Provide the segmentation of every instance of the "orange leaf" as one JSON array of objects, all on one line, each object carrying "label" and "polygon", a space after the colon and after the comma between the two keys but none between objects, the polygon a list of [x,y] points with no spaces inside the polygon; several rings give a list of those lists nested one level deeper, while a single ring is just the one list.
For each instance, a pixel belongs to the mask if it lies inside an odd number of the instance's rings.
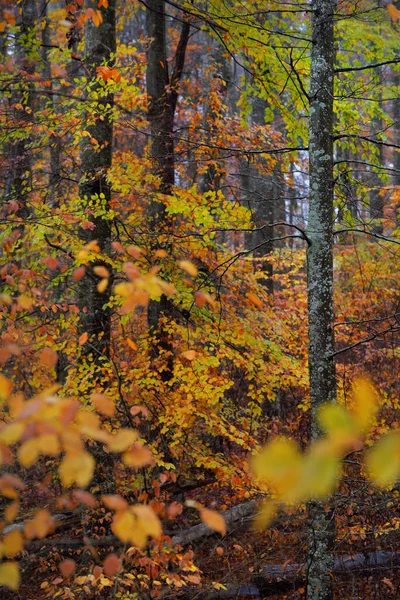
[{"label": "orange leaf", "polygon": [[104,505],[108,508],[115,511],[128,509],[128,505],[126,501],[119,495],[106,495],[101,497],[101,499]]},{"label": "orange leaf", "polygon": [[110,440],[108,444],[109,449],[113,452],[122,452],[126,450],[137,440],[138,436],[137,432],[132,429],[127,429],[121,428],[115,435],[111,436]]},{"label": "orange leaf", "polygon": [[246,296],[250,301],[253,304],[259,308],[262,308],[263,304],[261,300],[254,294],[250,292],[249,291],[246,295]]},{"label": "orange leaf", "polygon": [[51,368],[55,367],[58,361],[58,354],[52,348],[46,347],[44,348],[43,348],[39,355],[39,363],[44,366],[50,367]]},{"label": "orange leaf", "polygon": [[191,361],[197,356],[197,352],[193,350],[188,350],[183,353],[183,355],[187,360]]},{"label": "orange leaf", "polygon": [[395,23],[398,21],[400,21],[400,12],[396,7],[394,4],[390,3],[387,6],[388,11],[393,22]]},{"label": "orange leaf", "polygon": [[207,298],[205,293],[198,291],[194,293],[194,299],[197,306],[200,308],[204,307],[207,301]]},{"label": "orange leaf", "polygon": [[86,270],[84,266],[79,266],[73,273],[73,279],[76,281],[78,281],[82,279],[85,274],[85,270]]},{"label": "orange leaf", "polygon": [[78,340],[79,344],[79,345],[83,345],[87,342],[88,338],[89,337],[87,332],[85,332],[81,334]]},{"label": "orange leaf", "polygon": [[32,521],[28,522],[25,526],[24,533],[26,538],[30,540],[36,538],[42,539],[50,532],[54,530],[54,523],[51,515],[47,509],[41,509],[37,510]]},{"label": "orange leaf", "polygon": [[119,557],[115,554],[109,554],[105,559],[103,563],[104,572],[107,577],[112,577],[118,573],[120,566],[121,562]]},{"label": "orange leaf", "polygon": [[97,411],[106,416],[112,417],[115,413],[115,405],[112,399],[104,394],[94,394],[91,396],[91,400]]},{"label": "orange leaf", "polygon": [[215,531],[216,531],[222,535],[226,535],[226,524],[224,519],[221,514],[216,511],[211,510],[204,508],[200,508],[200,517],[202,521]]},{"label": "orange leaf", "polygon": [[110,274],[108,270],[105,267],[101,265],[96,265],[98,266],[93,267],[93,272],[97,275],[102,278],[108,278]]},{"label": "orange leaf", "polygon": [[92,508],[96,508],[97,504],[96,500],[93,495],[86,491],[82,490],[74,490],[73,494],[74,498],[83,504],[85,504]]},{"label": "orange leaf", "polygon": [[129,347],[134,350],[137,350],[137,346],[134,341],[133,341],[129,338],[126,339],[126,340]]},{"label": "orange leaf", "polygon": [[167,508],[167,514],[169,519],[173,519],[180,515],[183,511],[183,509],[182,505],[178,502],[174,501]]},{"label": "orange leaf", "polygon": [[146,447],[139,444],[135,444],[133,448],[128,451],[124,453],[122,457],[125,464],[129,467],[140,468],[152,462],[153,460],[153,456],[150,450]]},{"label": "orange leaf", "polygon": [[93,22],[97,27],[102,23],[103,19],[101,12],[99,10],[95,10],[93,13],[92,18]]}]

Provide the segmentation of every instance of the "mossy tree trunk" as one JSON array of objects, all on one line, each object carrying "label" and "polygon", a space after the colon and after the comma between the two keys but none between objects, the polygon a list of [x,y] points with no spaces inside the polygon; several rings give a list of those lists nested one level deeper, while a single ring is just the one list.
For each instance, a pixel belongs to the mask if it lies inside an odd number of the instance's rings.
[{"label": "mossy tree trunk", "polygon": [[[334,41],[334,15],[337,0],[312,0],[312,32],[309,139],[309,167],[310,183],[309,216],[307,231],[309,245],[307,254],[308,268],[309,361],[310,392],[311,400],[311,439],[315,441],[321,434],[317,420],[317,413],[322,403],[335,400],[336,392],[335,365],[332,357],[334,341],[333,333],[333,147]],[[333,554],[335,533],[333,512],[322,502],[313,501],[309,505],[309,536],[307,600],[332,600],[331,572],[334,562]]]}]

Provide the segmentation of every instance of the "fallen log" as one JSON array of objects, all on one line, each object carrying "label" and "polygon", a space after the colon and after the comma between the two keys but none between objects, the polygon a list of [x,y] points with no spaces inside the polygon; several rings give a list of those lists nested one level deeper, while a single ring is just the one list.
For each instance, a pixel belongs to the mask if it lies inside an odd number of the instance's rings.
[{"label": "fallen log", "polygon": [[[194,542],[204,537],[210,536],[215,534],[215,531],[205,524],[201,523],[172,536],[172,543],[175,545],[180,545],[184,546]],[[243,520],[254,513],[257,505],[257,501],[249,501],[245,503],[234,507],[225,511],[221,512],[221,514],[224,518],[228,530],[234,526],[238,521]]]},{"label": "fallen log", "polygon": [[[361,569],[370,569],[380,567],[391,567],[400,565],[400,552],[395,552],[379,550],[379,551],[364,553],[359,553],[336,558],[334,564],[333,572],[336,574],[341,574],[345,572]],[[262,565],[260,572],[265,578],[282,578],[286,579],[302,577],[304,579],[307,568],[307,563],[289,563],[284,565]]]},{"label": "fallen log", "polygon": [[[307,576],[307,563],[290,563],[289,564],[263,565],[259,574],[255,575],[249,583],[240,585],[227,585],[225,589],[217,590],[210,588],[205,591],[196,593],[193,589],[184,592],[179,597],[183,600],[187,598],[198,600],[225,600],[235,598],[265,598],[270,595],[289,591],[294,589],[305,581]],[[344,575],[349,572],[360,571],[368,571],[376,569],[390,569],[400,566],[400,552],[381,551],[342,556],[335,559],[333,571],[334,575]],[[168,594],[165,599],[169,598]]]}]

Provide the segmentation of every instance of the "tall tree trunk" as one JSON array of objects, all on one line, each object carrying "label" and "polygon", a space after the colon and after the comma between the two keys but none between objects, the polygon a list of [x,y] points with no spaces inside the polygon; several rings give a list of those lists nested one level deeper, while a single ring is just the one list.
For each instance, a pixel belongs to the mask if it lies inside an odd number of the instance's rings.
[{"label": "tall tree trunk", "polygon": [[[30,211],[27,203],[28,191],[31,186],[31,152],[30,147],[31,139],[29,133],[32,119],[33,99],[29,84],[20,91],[16,91],[11,103],[20,105],[22,96],[24,92],[24,108],[15,108],[15,119],[21,122],[20,128],[28,130],[22,139],[10,144],[7,150],[9,162],[5,179],[5,197],[7,201],[14,199],[18,204],[17,216],[21,218],[21,223],[16,229],[22,234],[25,219],[29,216]],[[36,25],[37,12],[36,0],[23,0],[20,9],[20,28],[16,38],[15,48],[18,67],[25,73],[33,74],[35,70],[32,48],[33,31]],[[21,80],[26,79],[21,73]]]},{"label": "tall tree trunk", "polygon": [[[395,205],[395,222],[397,227],[400,227],[400,152],[396,149],[394,149],[393,163],[395,171],[393,178],[393,184],[397,188],[397,201]],[[393,106],[395,142],[398,145],[400,138],[400,72],[395,72],[393,77],[395,86],[397,86],[398,94]]]},{"label": "tall tree trunk", "polygon": [[[175,59],[171,76],[169,75],[165,16],[165,0],[149,0],[146,5],[146,34],[149,40],[149,44],[147,52],[147,64],[146,83],[149,100],[148,116],[151,134],[150,153],[154,166],[154,172],[158,175],[159,181],[158,193],[166,195],[171,194],[175,180],[174,149],[174,118],[178,97],[178,86],[181,78],[184,65],[186,49],[189,37],[190,27],[189,23],[183,23],[179,42],[176,50]],[[172,345],[168,335],[163,326],[164,317],[169,313],[169,306],[166,297],[162,296],[159,302],[155,301],[150,301],[148,309],[148,320],[150,331],[154,337],[153,350],[153,358],[158,357],[161,348],[167,363],[162,366],[161,375],[164,381],[170,379],[172,372]],[[165,210],[165,205],[158,195],[151,199],[148,211],[149,229],[155,236],[155,243],[159,248],[160,244],[158,236],[168,231],[168,221]]]},{"label": "tall tree trunk", "polygon": [[[104,215],[108,212],[111,195],[111,188],[107,178],[107,173],[112,163],[112,149],[113,127],[112,116],[104,111],[105,103],[112,105],[113,99],[111,94],[106,97],[102,96],[103,101],[94,115],[86,116],[83,128],[90,133],[90,137],[85,137],[81,150],[82,182],[80,186],[81,203],[88,214],[89,228],[80,228],[79,237],[85,244],[96,240],[103,255],[109,255],[111,239],[111,221]],[[83,278],[80,282],[78,292],[79,312],[79,332],[88,334],[88,339],[84,347],[85,354],[93,360],[97,368],[108,358],[110,349],[111,311],[104,306],[110,301],[110,285],[101,294],[97,288],[100,279],[92,269],[102,263],[97,262],[89,265]],[[103,21],[98,27],[91,22],[87,22],[85,40],[85,64],[93,82],[97,78],[96,68],[112,61],[116,48],[115,12],[116,0],[109,0],[107,9],[102,9]],[[97,1],[87,0],[87,8],[97,9]],[[98,146],[91,143],[90,138],[97,140]],[[109,265],[105,265],[109,271]]]},{"label": "tall tree trunk", "polygon": [[[312,38],[310,86],[309,163],[310,187],[309,216],[307,231],[309,245],[307,254],[308,270],[309,363],[311,407],[311,438],[315,441],[321,434],[317,421],[317,412],[322,403],[335,400],[336,392],[335,365],[332,357],[334,340],[333,335],[333,140],[334,28],[334,13],[337,0],[312,0]],[[333,513],[322,502],[312,501],[309,505],[309,535],[307,600],[332,600],[331,573],[334,564],[333,553],[335,531]]]},{"label": "tall tree trunk", "polygon": [[[384,202],[382,193],[382,181],[378,173],[372,172],[369,182],[371,188],[370,195],[370,217],[372,221],[372,230],[374,233],[383,234]],[[372,135],[375,139],[379,139],[381,137],[380,133],[383,127],[383,119],[379,116],[373,119],[372,127],[373,127]],[[382,68],[378,67],[376,70],[376,76],[378,89],[382,90]],[[379,165],[383,165],[384,159],[383,146],[379,144],[377,155]],[[379,94],[380,100],[380,109],[382,106],[382,93]]]},{"label": "tall tree trunk", "polygon": [[[51,132],[49,139],[49,151],[50,155],[49,184],[48,201],[51,206],[58,206],[59,202],[58,198],[59,194],[58,188],[60,183],[60,161],[61,145],[59,136]],[[51,46],[50,27],[50,20],[48,15],[49,5],[48,0],[42,0],[40,8],[40,16],[43,20],[42,33],[42,49],[41,53],[42,59],[42,69],[43,77],[50,83],[49,90],[52,91],[53,87],[50,61],[49,56],[49,50]],[[43,102],[52,102],[54,111],[56,111],[57,103],[56,96]]]}]

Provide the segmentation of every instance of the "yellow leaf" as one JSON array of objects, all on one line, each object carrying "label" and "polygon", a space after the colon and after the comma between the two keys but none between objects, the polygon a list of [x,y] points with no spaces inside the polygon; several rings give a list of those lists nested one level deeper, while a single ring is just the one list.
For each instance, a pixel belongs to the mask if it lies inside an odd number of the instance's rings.
[{"label": "yellow leaf", "polygon": [[337,484],[340,470],[340,465],[339,456],[330,442],[326,440],[318,440],[311,446],[309,451],[304,457],[300,472],[299,483],[297,490],[293,490],[293,494],[291,499],[289,491],[289,500],[293,502],[304,501],[310,499],[316,499],[326,497],[333,491]]},{"label": "yellow leaf", "polygon": [[133,285],[129,283],[120,283],[115,286],[114,290],[115,294],[116,294],[123,297],[127,297],[132,293],[133,293],[134,289]]},{"label": "yellow leaf", "polygon": [[118,511],[114,517],[112,525],[112,530],[122,542],[129,542],[139,547],[144,547],[149,537],[157,538],[161,536],[162,532],[161,524],[158,518],[150,507],[143,505],[136,505],[126,510]]},{"label": "yellow leaf", "polygon": [[256,529],[264,529],[269,526],[278,513],[278,509],[276,503],[271,501],[267,501],[258,506],[256,515],[252,526]]},{"label": "yellow leaf", "polygon": [[122,452],[126,450],[137,440],[138,436],[137,432],[132,429],[127,429],[121,428],[116,434],[112,436],[108,442],[109,449],[113,452]]},{"label": "yellow leaf", "polygon": [[108,269],[106,268],[102,265],[98,265],[93,267],[93,272],[97,275],[102,278],[109,278],[109,274],[110,276]]},{"label": "yellow leaf", "polygon": [[26,296],[22,295],[17,298],[17,302],[20,307],[26,310],[29,310],[32,306],[32,299]]},{"label": "yellow leaf", "polygon": [[400,476],[400,432],[396,431],[386,435],[372,448],[367,452],[366,459],[366,463],[372,480],[380,487],[386,487],[393,484]]},{"label": "yellow leaf", "polygon": [[261,452],[252,459],[252,469],[256,476],[262,478],[268,486],[281,495],[285,495],[290,490],[298,483],[301,463],[301,456],[297,444],[291,440],[282,437],[278,437],[273,440],[263,448]]},{"label": "yellow leaf", "polygon": [[18,530],[14,530],[4,536],[4,540],[3,540],[5,548],[5,554],[8,556],[13,556],[17,554],[22,550],[23,546],[23,538],[21,532]]},{"label": "yellow leaf", "polygon": [[352,417],[346,409],[337,404],[325,404],[320,408],[318,415],[318,420],[321,426],[328,434],[337,449],[344,448],[353,442],[357,434],[357,427]]},{"label": "yellow leaf", "polygon": [[67,454],[60,465],[59,471],[62,483],[66,487],[75,483],[80,487],[86,487],[91,480],[93,475],[95,464],[94,458],[87,451],[83,451],[76,454]]},{"label": "yellow leaf", "polygon": [[16,501],[6,507],[4,512],[5,518],[7,522],[10,522],[14,520],[18,514],[19,510],[19,502]]},{"label": "yellow leaf", "polygon": [[226,533],[226,524],[224,519],[221,514],[216,511],[211,510],[204,508],[200,508],[200,517],[202,521],[212,529],[217,532],[224,536]]},{"label": "yellow leaf", "polygon": [[131,533],[135,527],[135,519],[132,513],[128,510],[124,510],[122,511],[118,511],[114,516],[111,528],[117,537],[124,543],[131,541]]},{"label": "yellow leaf", "polygon": [[14,562],[7,562],[0,565],[0,585],[3,585],[13,590],[17,590],[19,586],[20,582],[20,578],[19,567],[18,563]]},{"label": "yellow leaf", "polygon": [[353,390],[353,413],[359,429],[364,432],[372,426],[375,415],[378,409],[378,396],[376,391],[368,380],[363,378],[356,381]]},{"label": "yellow leaf", "polygon": [[21,465],[25,467],[28,467],[34,464],[40,454],[40,444],[37,439],[32,439],[28,440],[21,445],[18,450],[18,458]]},{"label": "yellow leaf", "polygon": [[52,456],[57,456],[60,452],[60,446],[58,438],[56,434],[48,433],[50,434],[43,434],[37,438],[38,445],[42,454]]},{"label": "yellow leaf", "polygon": [[20,422],[15,422],[7,425],[2,429],[0,431],[0,441],[7,445],[11,445],[18,441],[24,432],[26,425]]},{"label": "yellow leaf", "polygon": [[4,400],[8,398],[11,393],[13,385],[13,383],[2,374],[0,372],[0,399]]},{"label": "yellow leaf", "polygon": [[103,279],[98,283],[97,287],[97,291],[100,293],[103,293],[107,288],[109,283],[109,279]]},{"label": "yellow leaf", "polygon": [[[145,505],[134,505],[131,509],[136,518],[136,527],[134,535],[131,536],[131,542],[141,547],[146,543],[148,537],[159,538],[162,534],[162,529],[160,520],[151,508]],[[145,537],[143,544],[141,542],[143,534]]]},{"label": "yellow leaf", "polygon": [[178,263],[182,270],[183,270],[190,275],[194,277],[197,275],[198,271],[197,267],[192,263],[186,260],[182,260],[178,262]]}]

